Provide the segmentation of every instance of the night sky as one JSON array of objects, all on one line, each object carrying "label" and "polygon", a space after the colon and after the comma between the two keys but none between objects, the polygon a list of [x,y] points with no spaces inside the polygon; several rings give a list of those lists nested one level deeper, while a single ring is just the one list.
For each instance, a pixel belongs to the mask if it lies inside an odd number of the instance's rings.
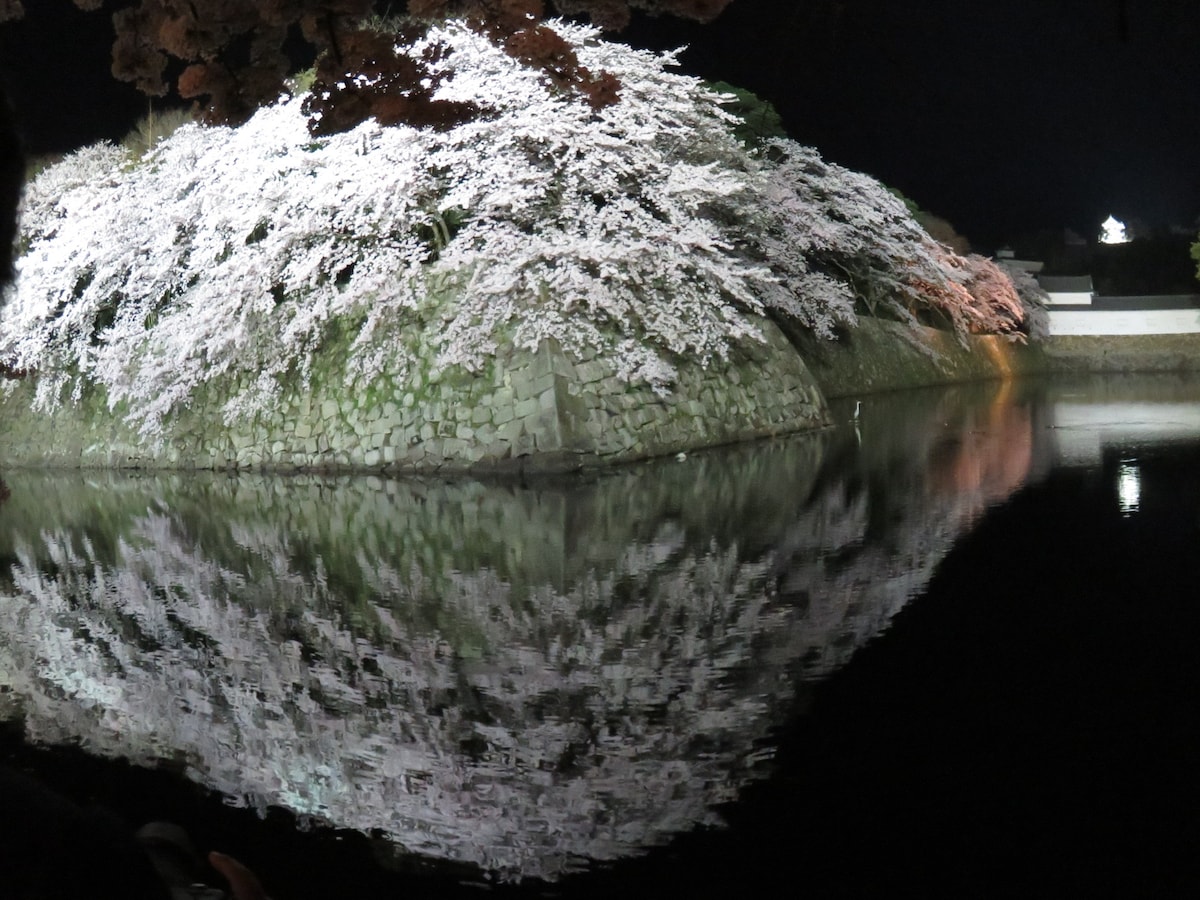
[{"label": "night sky", "polygon": [[[1029,232],[1069,227],[1092,238],[1108,213],[1149,228],[1194,227],[1200,214],[1200,4],[1190,0],[1127,0],[1124,16],[1120,0],[1004,0],[964,3],[959,0],[798,0],[786,4],[755,0],[735,0],[719,20],[703,27],[668,19],[639,22],[624,38],[644,46],[689,46],[683,57],[684,70],[747,87],[776,104],[792,137],[820,149],[827,159],[868,172],[952,223],[985,252]],[[118,138],[148,106],[145,98],[109,77],[109,17],[76,12],[68,0],[35,0],[27,3],[28,21],[0,27],[0,70],[15,97],[32,152],[60,151],[103,137]]]}]

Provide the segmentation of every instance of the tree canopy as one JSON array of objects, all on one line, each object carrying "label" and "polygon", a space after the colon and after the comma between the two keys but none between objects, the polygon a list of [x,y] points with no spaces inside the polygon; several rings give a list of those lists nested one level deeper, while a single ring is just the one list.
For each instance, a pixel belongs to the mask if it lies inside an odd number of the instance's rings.
[{"label": "tree canopy", "polygon": [[[342,132],[371,117],[382,123],[447,128],[488,113],[477,107],[434,99],[440,81],[431,68],[447,50],[433,46],[422,60],[399,51],[399,46],[419,41],[432,23],[452,17],[462,19],[523,64],[541,70],[550,89],[574,93],[595,109],[617,101],[621,84],[612,73],[582,66],[574,48],[544,22],[550,13],[587,18],[606,31],[624,28],[634,10],[707,21],[718,15],[732,0],[425,0],[407,0],[409,19],[392,31],[370,26],[374,0],[140,0],[134,5],[115,1],[112,73],[150,96],[162,96],[173,85],[182,98],[198,100],[205,122],[240,125],[259,107],[285,93],[290,60],[287,50],[299,40],[308,45],[316,59],[316,83],[307,104],[310,131],[317,135]],[[0,0],[0,23],[23,13],[20,0]],[[105,0],[72,0],[80,9],[95,10],[114,4]]]},{"label": "tree canopy", "polygon": [[922,230],[903,203],[874,179],[824,161],[817,152],[776,136],[748,149],[734,134],[735,117],[723,108],[738,99],[671,70],[674,59],[602,40],[594,26],[548,23],[591,71],[612,71],[624,84],[622,102],[593,109],[568,92],[547,91],[542,73],[461,20],[431,25],[422,39],[399,49],[445,79],[437,96],[490,114],[441,129],[366,120],[348,132],[312,136],[301,95],[265,106],[240,128],[181,127],[140,160],[110,143],[84,149],[42,172],[27,190],[22,226],[20,278],[0,330],[0,359],[10,370],[37,373],[38,402],[50,406],[94,383],[149,436],[215,379],[234,378],[241,387],[225,412],[233,417],[269,410],[282,383],[307,374],[325,349],[351,340],[356,378],[407,377],[416,365],[480,372],[503,344],[533,349],[550,339],[574,357],[617,359],[619,377],[670,392],[679,358],[707,362],[759,337],[763,315],[829,338],[855,323],[858,312],[1018,338],[1030,318],[1011,282],[986,259],[953,255]]}]

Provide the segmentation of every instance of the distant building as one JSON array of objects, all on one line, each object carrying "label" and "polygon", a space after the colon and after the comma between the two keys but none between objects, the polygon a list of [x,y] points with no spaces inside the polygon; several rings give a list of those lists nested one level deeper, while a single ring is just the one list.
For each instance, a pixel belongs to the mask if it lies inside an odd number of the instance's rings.
[{"label": "distant building", "polygon": [[1008,247],[1002,247],[996,251],[995,262],[1003,268],[1022,271],[1035,276],[1043,270],[1044,263],[1040,261],[1017,259],[1012,248]]},{"label": "distant building", "polygon": [[1096,295],[1091,275],[1075,276],[1061,276],[1039,275],[1037,279],[1040,286],[1050,296],[1049,307],[1075,307],[1092,305]]},{"label": "distant building", "polygon": [[1184,295],[1098,296],[1094,289],[1091,276],[1043,276],[1038,277],[1039,284],[1049,295],[1049,335],[1113,335],[1200,334],[1200,295]]},{"label": "distant building", "polygon": [[1131,240],[1125,224],[1111,215],[1102,223],[1099,239],[1101,243],[1108,244],[1120,244],[1127,243]]}]

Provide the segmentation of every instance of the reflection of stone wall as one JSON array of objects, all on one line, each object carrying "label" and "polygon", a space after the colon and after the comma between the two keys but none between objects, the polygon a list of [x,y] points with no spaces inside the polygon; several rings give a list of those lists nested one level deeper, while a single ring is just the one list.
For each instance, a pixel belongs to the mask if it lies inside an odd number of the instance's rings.
[{"label": "reflection of stone wall", "polygon": [[772,322],[761,320],[765,344],[747,341],[707,367],[679,359],[679,379],[668,397],[618,379],[614,361],[600,356],[573,360],[549,342],[532,353],[507,345],[475,375],[458,368],[437,371],[420,341],[395,353],[413,355],[404,372],[387,373],[366,385],[354,379],[346,349],[324,352],[307,387],[297,385],[286,391],[273,410],[247,422],[223,425],[227,388],[211,387],[169,425],[162,446],[141,438],[109,411],[99,393],[49,414],[31,412],[32,385],[23,385],[0,403],[6,427],[0,435],[0,461],[89,467],[214,468],[241,467],[402,470],[514,467],[557,469],[636,459],[825,425],[824,403],[802,360]]},{"label": "reflection of stone wall", "polygon": [[927,431],[929,419],[956,421],[965,435],[982,421],[944,404],[918,415],[887,405],[910,430],[863,424],[867,431],[795,439],[643,466],[561,488],[386,480],[199,476],[60,478],[15,471],[0,537],[0,674],[23,709],[31,740],[79,742],[96,753],[184,763],[194,779],[259,808],[274,804],[344,827],[384,830],[398,846],[433,858],[462,860],[515,877],[553,877],[584,859],[613,859],[713,819],[712,805],[730,800],[769,750],[764,741],[790,705],[798,679],[823,677],[844,663],[914,595],[978,507],[979,486],[956,494],[939,474],[954,460]]},{"label": "reflection of stone wall", "polygon": [[[764,649],[787,661],[791,610],[771,603],[764,590],[768,559],[744,559],[736,543],[696,529],[704,504],[688,504],[700,474],[711,479],[715,500],[733,493],[735,473],[755,473],[759,460],[732,471],[715,456],[604,480],[583,490],[524,492],[465,483],[437,489],[420,483],[332,484],[314,479],[143,479],[141,513],[120,478],[119,511],[97,528],[102,493],[23,472],[12,478],[14,514],[31,516],[21,534],[6,533],[0,552],[13,562],[0,601],[0,664],[23,699],[30,733],[41,741],[79,740],[97,752],[186,762],[200,781],[256,805],[278,804],[343,826],[385,830],[409,850],[519,874],[552,876],[576,857],[612,858],[712,819],[711,805],[732,799],[790,686],[779,668],[760,672],[754,661]],[[776,448],[771,483],[756,488],[761,497],[789,485],[802,498],[810,489],[820,444],[811,440]],[[75,521],[54,527],[36,512],[40,495],[48,510],[78,509]],[[408,531],[424,537],[389,553],[386,542]],[[746,527],[749,512],[732,505],[730,527]]]}]

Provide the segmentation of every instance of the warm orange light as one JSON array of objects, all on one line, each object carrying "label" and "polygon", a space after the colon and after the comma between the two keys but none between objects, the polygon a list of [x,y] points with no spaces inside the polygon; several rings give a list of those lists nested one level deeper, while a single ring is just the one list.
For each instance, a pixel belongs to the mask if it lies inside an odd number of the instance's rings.
[{"label": "warm orange light", "polygon": [[979,338],[985,351],[997,370],[1001,377],[1007,380],[1011,378],[1013,373],[1009,350],[1009,342],[998,335],[990,335]]}]

